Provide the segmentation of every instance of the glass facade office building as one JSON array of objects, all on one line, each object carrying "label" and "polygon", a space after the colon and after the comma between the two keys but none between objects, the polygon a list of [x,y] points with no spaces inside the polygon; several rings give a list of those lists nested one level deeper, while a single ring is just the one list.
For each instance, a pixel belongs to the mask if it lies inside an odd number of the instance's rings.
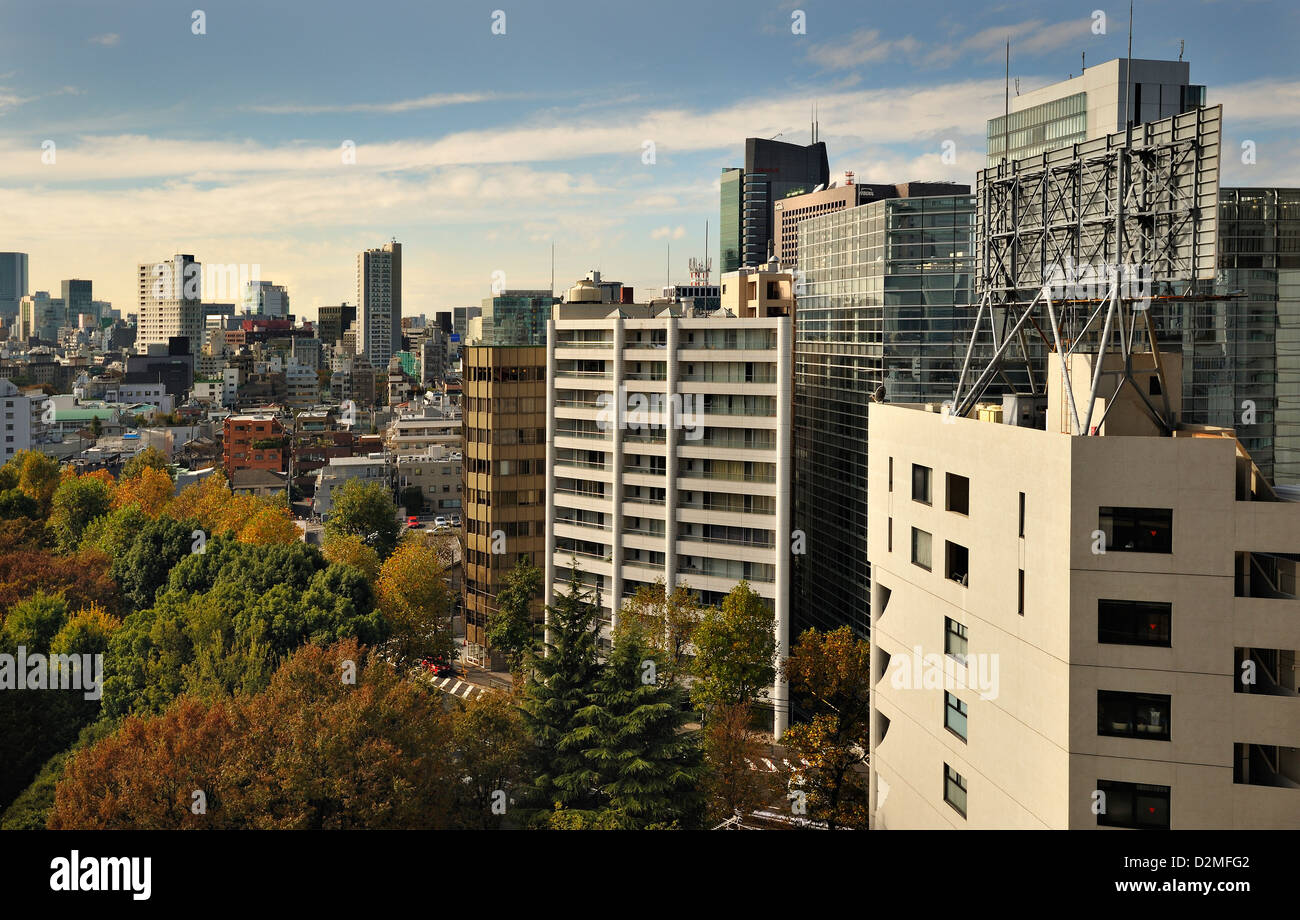
[{"label": "glass facade office building", "polygon": [[546,345],[547,323],[551,316],[551,307],[560,300],[548,290],[507,290],[498,295],[482,300],[483,338],[481,345],[522,347],[527,346],[542,346]]},{"label": "glass facade office building", "polygon": [[1081,92],[989,120],[987,124],[987,166],[994,166],[1003,158],[1005,150],[1009,148],[1011,160],[1034,156],[1072,144],[1087,140],[1087,92]]},{"label": "glass facade office building", "polygon": [[720,256],[721,274],[738,270],[741,266],[742,226],[742,215],[743,185],[744,171],[740,168],[730,168],[723,171],[720,181]]},{"label": "glass facade office building", "polygon": [[972,299],[974,197],[963,195],[883,200],[809,219],[799,225],[798,264],[805,273],[805,293],[799,297],[796,316],[794,453],[795,480],[794,527],[805,532],[807,553],[795,557],[792,639],[804,628],[833,629],[846,624],[865,636],[869,621],[870,580],[867,559],[867,407],[881,386],[890,402],[939,402],[952,397],[975,312],[966,307]]}]

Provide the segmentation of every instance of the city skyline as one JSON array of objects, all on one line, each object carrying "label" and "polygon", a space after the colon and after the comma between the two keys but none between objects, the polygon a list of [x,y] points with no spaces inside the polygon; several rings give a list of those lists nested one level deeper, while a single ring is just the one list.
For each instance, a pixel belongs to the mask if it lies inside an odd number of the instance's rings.
[{"label": "city skyline", "polygon": [[[510,289],[542,288],[550,283],[552,243],[557,288],[595,268],[622,279],[644,297],[668,281],[685,281],[687,259],[705,254],[705,222],[718,276],[718,175],[742,159],[744,137],[807,143],[813,103],[834,179],[848,168],[864,183],[940,179],[969,183],[983,164],[985,121],[1003,109],[1004,40],[1012,40],[1011,73],[1024,93],[1077,73],[1084,52],[1090,65],[1125,56],[1128,11],[1116,6],[1101,25],[1094,15],[1062,16],[1045,3],[1010,3],[990,11],[885,10],[858,28],[845,4],[808,4],[747,11],[743,4],[611,11],[591,4],[554,12],[505,9],[504,34],[493,34],[493,10],[398,9],[390,21],[355,21],[334,4],[303,13],[235,7],[205,12],[202,35],[188,14],[149,4],[125,13],[78,5],[56,12],[29,4],[0,42],[7,63],[0,73],[0,214],[9,233],[3,248],[30,254],[30,290],[56,290],[64,278],[92,278],[97,296],[130,313],[139,262],[185,252],[208,264],[252,264],[291,292],[295,314],[313,320],[320,306],[352,300],[356,253],[397,237],[408,249],[403,295],[406,316],[482,301],[499,271]],[[1265,40],[1298,15],[1281,3],[1254,3],[1248,20],[1219,3],[1203,4],[1199,17],[1173,17],[1169,3],[1147,2],[1135,12],[1134,57],[1175,60],[1182,38],[1193,81],[1208,86],[1208,103],[1225,105],[1225,153],[1255,142],[1255,164],[1225,155],[1223,185],[1298,185],[1300,167],[1280,152],[1295,148],[1300,78],[1284,51]],[[720,94],[724,74],[744,72],[736,92]],[[199,75],[190,82],[158,81],[159,70]],[[360,72],[350,62],[381,54],[383,65]],[[440,39],[437,55],[406,53]]]}]

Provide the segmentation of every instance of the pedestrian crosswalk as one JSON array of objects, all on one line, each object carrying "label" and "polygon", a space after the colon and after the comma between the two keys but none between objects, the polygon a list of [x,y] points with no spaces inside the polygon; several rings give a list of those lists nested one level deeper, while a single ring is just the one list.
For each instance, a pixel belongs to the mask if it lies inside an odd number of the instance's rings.
[{"label": "pedestrian crosswalk", "polygon": [[452,676],[442,678],[432,677],[428,678],[429,683],[437,689],[462,699],[470,701],[478,700],[492,690],[468,682]]}]

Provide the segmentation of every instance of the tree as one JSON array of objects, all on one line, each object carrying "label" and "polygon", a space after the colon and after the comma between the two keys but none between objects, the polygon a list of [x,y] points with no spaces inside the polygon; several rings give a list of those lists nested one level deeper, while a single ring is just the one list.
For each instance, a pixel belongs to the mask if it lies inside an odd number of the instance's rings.
[{"label": "tree", "polygon": [[333,493],[331,511],[325,527],[326,535],[357,535],[375,548],[381,559],[387,558],[396,548],[399,532],[396,507],[387,491],[376,482],[365,483],[358,479],[350,479]]},{"label": "tree", "polygon": [[463,704],[461,709],[452,715],[452,745],[455,752],[457,773],[461,781],[454,784],[458,794],[455,808],[457,824],[467,829],[499,829],[511,816],[511,792],[525,780],[525,765],[530,741],[527,729],[515,699],[506,693],[491,693],[474,702]]},{"label": "tree", "polygon": [[522,708],[533,739],[532,778],[526,797],[545,819],[555,807],[591,810],[600,804],[595,789],[596,775],[585,758],[580,741],[573,734],[580,724],[578,712],[591,703],[594,684],[598,674],[596,631],[597,610],[581,581],[577,566],[572,569],[566,592],[548,606],[546,654],[533,660],[534,678],[527,684]]},{"label": "tree", "polygon": [[619,824],[630,829],[698,826],[702,815],[701,779],[704,772],[702,754],[696,734],[681,731],[689,715],[684,710],[685,696],[682,690],[660,673],[653,646],[638,628],[621,628],[611,654],[594,684],[591,702],[577,713],[577,726],[572,733],[573,744],[581,747],[606,808],[619,816]]},{"label": "tree", "polygon": [[165,512],[173,497],[174,485],[169,473],[152,467],[143,467],[134,477],[121,477],[113,497],[114,508],[122,508],[134,505],[139,507],[144,515],[150,518],[158,518]]},{"label": "tree", "polygon": [[382,565],[376,584],[380,608],[391,627],[394,653],[398,662],[412,664],[424,658],[450,660],[454,648],[451,619],[452,597],[445,576],[445,567],[435,547],[417,535],[404,540]]},{"label": "tree", "polygon": [[97,416],[92,417],[89,429],[92,440],[97,441],[102,434],[102,420]]},{"label": "tree", "polygon": [[380,560],[374,548],[364,542],[361,536],[353,534],[343,535],[326,535],[323,546],[323,555],[332,563],[352,566],[363,572],[372,582],[378,578],[380,567]]},{"label": "tree", "polygon": [[661,577],[652,585],[642,585],[626,600],[620,613],[620,623],[636,623],[643,634],[656,650],[661,653],[665,672],[674,681],[686,672],[690,663],[690,657],[687,653],[694,632],[702,617],[702,610],[695,592],[685,583],[676,585],[671,593],[666,591],[665,583]]},{"label": "tree", "polygon": [[737,815],[747,815],[773,798],[777,790],[769,774],[753,769],[765,752],[764,747],[752,725],[754,715],[753,706],[747,702],[716,705],[703,731],[709,771],[705,783],[708,816],[715,821],[722,821]]},{"label": "tree", "polygon": [[108,513],[112,505],[112,490],[102,479],[90,477],[79,477],[75,475],[63,480],[53,494],[49,526],[54,532],[58,548],[65,553],[76,549],[87,526],[97,518]]},{"label": "tree", "polygon": [[122,466],[121,479],[133,479],[142,475],[145,470],[150,469],[166,473],[171,478],[170,465],[165,454],[153,446],[149,446],[132,457]]},{"label": "tree", "polygon": [[793,700],[804,710],[814,713],[811,721],[794,724],[780,739],[795,754],[790,780],[806,792],[809,816],[826,822],[831,830],[843,827],[868,828],[868,777],[865,767],[870,734],[870,649],[867,641],[856,638],[849,627],[822,634],[813,628],[803,633],[783,666]]},{"label": "tree", "polygon": [[[323,829],[449,827],[455,774],[452,763],[450,719],[439,697],[418,684],[402,680],[388,664],[371,658],[355,640],[324,647],[305,646],[278,668],[267,689],[255,695],[205,701],[182,695],[162,715],[128,717],[116,733],[73,755],[57,785],[49,825],[53,829],[184,828]],[[206,809],[196,815],[194,792],[201,791]]]},{"label": "tree", "polygon": [[65,557],[43,550],[20,548],[0,553],[0,622],[4,621],[8,609],[39,591],[62,596],[70,608],[77,609],[98,602],[113,613],[120,609],[121,599],[118,587],[111,575],[109,557],[97,550],[90,548]]},{"label": "tree", "polygon": [[13,487],[0,492],[0,519],[9,519],[24,518],[35,519],[40,515],[39,506],[33,498],[17,488]]},{"label": "tree", "polygon": [[14,487],[36,501],[41,514],[47,514],[53,494],[59,483],[60,475],[58,462],[42,452],[33,450],[20,450],[9,462],[13,467],[16,477]]},{"label": "tree", "polygon": [[716,706],[752,703],[764,690],[772,685],[775,675],[775,619],[767,603],[742,580],[724,599],[720,608],[707,608],[693,634],[693,643],[697,652],[693,670],[696,680],[691,690],[692,701],[708,715]]},{"label": "tree", "polygon": [[536,642],[533,628],[532,605],[542,588],[543,572],[530,564],[527,555],[520,557],[515,566],[505,578],[496,598],[498,608],[489,618],[487,629],[488,644],[505,655],[511,672],[519,683],[526,662],[534,651]]},{"label": "tree", "polygon": [[299,533],[287,506],[282,503],[278,505],[268,503],[256,511],[238,531],[237,538],[240,542],[261,545],[286,544],[298,541]]}]

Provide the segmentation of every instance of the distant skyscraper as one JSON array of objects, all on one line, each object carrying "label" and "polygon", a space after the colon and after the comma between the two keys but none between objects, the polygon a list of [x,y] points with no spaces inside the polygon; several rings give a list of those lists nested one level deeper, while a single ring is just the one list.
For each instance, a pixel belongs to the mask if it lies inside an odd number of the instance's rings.
[{"label": "distant skyscraper", "polygon": [[77,326],[79,315],[88,314],[94,316],[97,324],[98,318],[93,302],[92,281],[74,279],[62,281],[62,297],[66,314],[65,324],[69,326]]},{"label": "distant skyscraper", "polygon": [[345,332],[352,328],[357,316],[357,307],[345,304],[320,307],[318,311],[317,336],[327,349],[341,341]]},{"label": "distant skyscraper", "polygon": [[400,347],[401,295],[401,244],[392,241],[381,248],[362,251],[357,258],[358,305],[357,310],[357,350],[368,357],[373,367],[386,367],[391,357]]},{"label": "distant skyscraper", "polygon": [[201,347],[206,319],[202,307],[202,266],[191,254],[176,254],[168,261],[141,263],[138,267],[138,286],[139,310],[136,347],[141,354],[147,353],[149,345],[167,346],[171,338],[181,336],[188,338],[190,353],[194,353]]},{"label": "distant skyscraper", "polygon": [[819,142],[804,146],[767,139],[748,138],[745,143],[745,167],[724,170],[721,178],[720,203],[721,272],[725,273],[744,267],[756,267],[766,262],[774,239],[774,203],[792,194],[811,192],[829,183],[829,169],[825,143]]},{"label": "distant skyscraper", "polygon": [[7,322],[18,316],[20,302],[28,293],[29,278],[28,273],[28,254],[19,252],[0,252],[0,318]]},{"label": "distant skyscraper", "polygon": [[284,318],[289,315],[290,301],[286,288],[281,285],[276,285],[269,281],[247,281],[242,296],[242,313],[263,316],[270,318]]}]

